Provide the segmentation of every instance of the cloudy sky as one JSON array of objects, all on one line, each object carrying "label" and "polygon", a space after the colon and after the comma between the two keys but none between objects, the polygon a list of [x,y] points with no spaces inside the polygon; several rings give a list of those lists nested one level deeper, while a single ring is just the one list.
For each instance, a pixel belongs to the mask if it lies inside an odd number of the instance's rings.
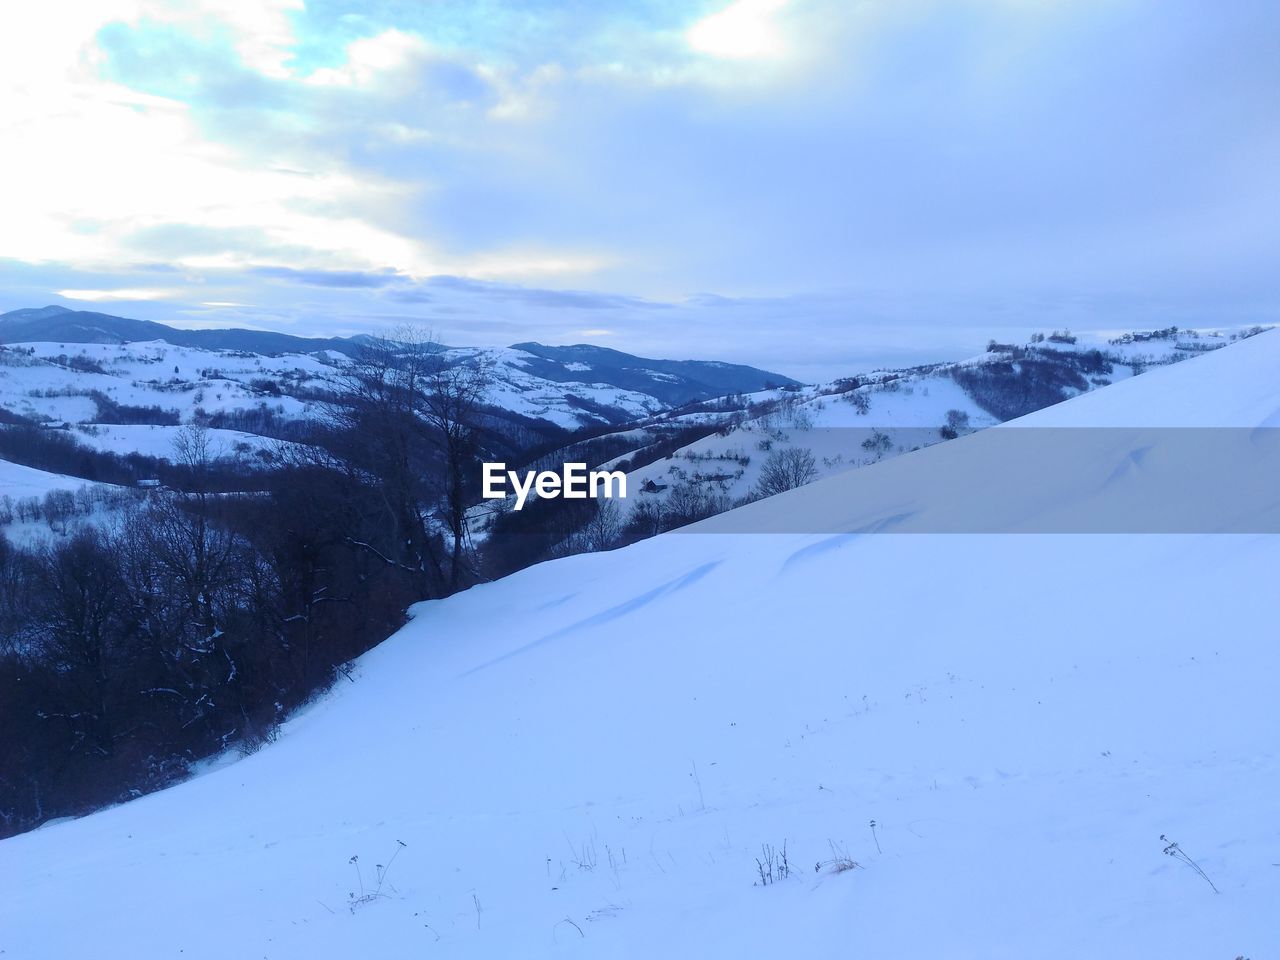
[{"label": "cloudy sky", "polygon": [[648,354],[740,360],[799,374],[975,352],[989,337],[1060,326],[1088,329],[1280,321],[1280,3],[1264,0],[399,0],[363,3],[328,0],[52,0],[9,12],[0,37],[0,310],[53,303],[191,325],[243,325],[321,334],[379,330],[410,318],[454,343],[591,342]]}]

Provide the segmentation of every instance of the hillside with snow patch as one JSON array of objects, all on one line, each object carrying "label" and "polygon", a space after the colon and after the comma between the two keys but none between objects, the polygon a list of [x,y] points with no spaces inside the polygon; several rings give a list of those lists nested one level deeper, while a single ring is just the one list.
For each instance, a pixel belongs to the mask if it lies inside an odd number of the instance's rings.
[{"label": "hillside with snow patch", "polygon": [[[1280,836],[1274,816],[1280,780],[1274,708],[1279,541],[1270,535],[875,535],[852,533],[903,511],[892,469],[905,479],[982,457],[989,430],[760,502],[696,528],[613,552],[559,560],[415,609],[413,622],[358,662],[355,678],[285,726],[277,743],[179,786],[73,822],[59,823],[0,843],[10,888],[0,903],[0,951],[27,960],[78,955],[83,929],[95,930],[98,957],[272,957],[747,957],[798,953],[935,958],[1262,957],[1280,941]],[[1026,417],[1013,427],[1278,426],[1280,334],[1272,333]],[[823,535],[706,533],[748,511],[781,528],[814,497],[851,506]],[[1009,510],[1009,527],[1107,493],[1078,489],[1071,474]],[[1135,451],[1115,449],[1117,468]]]}]

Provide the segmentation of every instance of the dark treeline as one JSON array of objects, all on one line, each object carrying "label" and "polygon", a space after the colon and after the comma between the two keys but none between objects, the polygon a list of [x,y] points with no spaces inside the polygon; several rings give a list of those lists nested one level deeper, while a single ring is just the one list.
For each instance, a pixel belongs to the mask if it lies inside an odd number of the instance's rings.
[{"label": "dark treeline", "polygon": [[[23,831],[53,817],[78,814],[164,786],[188,774],[193,763],[230,748],[249,750],[271,737],[282,718],[342,676],[345,664],[399,628],[409,604],[462,589],[481,578],[464,530],[480,453],[477,428],[488,374],[477,366],[444,367],[424,340],[406,338],[372,347],[354,366],[311,441],[271,471],[258,472],[254,492],[220,493],[222,474],[203,429],[184,430],[168,465],[181,480],[101,527],[85,526],[44,546],[21,548],[0,538],[0,818],[0,836]],[[67,452],[51,430],[13,433],[52,461]]]},{"label": "dark treeline", "polygon": [[195,761],[232,746],[251,747],[267,738],[288,712],[331,682],[338,668],[398,627],[405,604],[419,598],[408,574],[351,543],[358,537],[380,540],[364,521],[372,490],[347,488],[340,474],[290,469],[275,475],[276,484],[267,495],[227,497],[200,492],[156,495],[111,531],[88,526],[44,549],[18,549],[0,538],[0,722],[7,734],[0,742],[0,834],[19,832],[51,817],[78,813],[163,786],[184,775]]},{"label": "dark treeline", "polygon": [[[254,407],[246,409],[242,408],[209,412],[197,406],[192,419],[195,423],[211,428],[235,430],[260,436],[290,441],[304,441],[308,439],[311,429],[307,421],[284,416],[268,407],[266,403],[260,403]],[[338,401],[338,397],[325,397],[331,402]]]},{"label": "dark treeline", "polygon": [[1112,362],[1098,350],[1075,353],[997,345],[1010,355],[1008,359],[971,367],[956,367],[951,370],[952,377],[985,410],[1001,421],[1007,421],[1064,400],[1089,388],[1089,378],[1097,378],[1096,383],[1113,372]]},{"label": "dark treeline", "polygon": [[120,403],[99,390],[91,390],[88,394],[96,406],[96,414],[92,422],[107,424],[178,425],[180,421],[179,410],[162,408],[156,405],[148,405],[142,406]]}]

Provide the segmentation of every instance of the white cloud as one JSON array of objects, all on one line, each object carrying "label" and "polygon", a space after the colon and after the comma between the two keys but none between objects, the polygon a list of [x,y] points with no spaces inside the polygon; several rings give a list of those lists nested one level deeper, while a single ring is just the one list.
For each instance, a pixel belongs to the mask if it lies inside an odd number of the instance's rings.
[{"label": "white cloud", "polygon": [[68,299],[97,302],[120,301],[144,301],[170,299],[175,299],[181,296],[184,291],[173,289],[145,288],[119,288],[115,289],[65,289],[57,291],[58,296]]},{"label": "white cloud", "polygon": [[[440,273],[502,280],[586,279],[617,263],[617,257],[535,244],[452,253],[436,245],[428,225],[397,224],[393,216],[425,183],[377,176],[320,153],[289,155],[288,143],[269,157],[209,138],[195,107],[174,99],[139,92],[105,77],[97,35],[108,24],[123,23],[142,30],[155,21],[201,32],[212,21],[226,29],[243,64],[280,84],[298,84],[322,97],[325,86],[385,100],[401,96],[387,86],[434,53],[417,34],[393,29],[348,44],[344,64],[302,76],[290,72],[289,61],[295,41],[290,14],[301,9],[301,0],[273,0],[250,4],[218,0],[75,0],[57,7],[36,8],[19,31],[0,32],[0,138],[10,147],[0,154],[0,258],[99,269],[151,258],[196,270],[273,264],[303,269],[392,270],[418,278]],[[546,109],[547,93],[565,82],[565,69],[551,62],[523,74],[476,63],[474,69],[495,95],[477,119],[533,121]],[[785,0],[741,0],[693,29],[693,36],[721,51],[761,50],[770,45],[758,35]],[[405,113],[368,128],[391,143],[426,144],[457,137],[457,131]],[[141,247],[138,235],[176,226],[211,240],[167,249],[154,240]],[[218,235],[240,238],[223,250],[218,249]]]},{"label": "white cloud", "polygon": [[[1276,126],[1268,97],[1275,89],[1274,2],[1243,0],[1209,19],[1191,0],[721,0],[696,24],[675,5],[642,5],[643,14],[594,18],[548,8],[502,21],[487,4],[469,8],[461,28],[418,15],[336,51],[339,65],[308,73],[294,64],[296,0],[68,0],[24,9],[20,28],[0,31],[0,257],[40,265],[49,285],[99,295],[113,286],[177,285],[257,266],[536,281],[676,297],[691,289],[743,295],[850,287],[874,295],[1024,290],[1046,297],[1135,286],[1272,289],[1257,268],[1275,245]],[[254,288],[200,290],[193,299],[260,303]],[[191,103],[130,89],[133,80],[188,91]],[[135,268],[156,260],[186,268],[190,279]],[[672,19],[644,22],[660,6]],[[528,25],[512,40],[501,26]],[[309,38],[333,26],[322,17]],[[1191,77],[1186,62],[1209,65]]]},{"label": "white cloud", "polygon": [[616,260],[605,256],[584,254],[578,255],[541,253],[535,250],[492,252],[457,260],[449,269],[438,271],[483,280],[532,280],[561,276],[585,277],[614,265]]},{"label": "white cloud", "polygon": [[429,53],[429,46],[420,36],[391,28],[375,36],[359,39],[347,46],[345,63],[338,67],[318,69],[306,78],[308,83],[323,86],[367,87],[374,84],[378,79],[405,67]]},{"label": "white cloud", "polygon": [[[197,12],[221,20],[232,31],[234,48],[244,64],[250,68],[270,77],[284,77],[289,75],[288,61],[296,42],[290,15],[303,12],[304,0],[196,0],[194,7]],[[174,8],[171,3],[158,7],[162,11]]]},{"label": "white cloud", "polygon": [[748,59],[776,57],[785,50],[784,36],[775,18],[790,0],[736,0],[727,7],[696,22],[686,33],[686,40],[694,50],[714,56],[732,59]]},{"label": "white cloud", "polygon": [[[140,92],[102,78],[96,70],[94,37],[108,22],[151,15],[153,5],[89,3],[33,18],[19,43],[14,30],[0,35],[0,138],[7,146],[0,154],[0,257],[34,263],[57,262],[84,268],[102,268],[139,259],[138,233],[175,225],[212,236],[250,233],[261,240],[226,251],[146,249],[147,254],[172,264],[200,269],[267,264],[313,269],[392,269],[417,278],[444,273],[481,277],[534,277],[591,272],[592,259],[535,250],[446,257],[426,238],[386,226],[376,212],[398,209],[418,186],[346,169],[339,161],[305,155],[272,157],[271,162],[208,139],[190,105]],[[297,5],[282,1],[251,15],[246,5],[207,2],[165,10],[172,16],[202,12],[228,18],[252,42],[241,55],[263,72],[279,74],[289,39],[282,14]],[[346,65],[310,82],[365,86],[427,52],[427,45],[417,36],[394,30],[351,44]],[[75,291],[80,299],[109,297],[111,291]]]}]

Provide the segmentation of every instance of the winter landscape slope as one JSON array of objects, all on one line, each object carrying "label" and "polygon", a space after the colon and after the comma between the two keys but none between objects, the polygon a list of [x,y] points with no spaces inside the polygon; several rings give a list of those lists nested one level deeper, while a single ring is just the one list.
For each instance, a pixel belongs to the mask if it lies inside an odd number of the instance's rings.
[{"label": "winter landscape slope", "polygon": [[[78,956],[91,929],[97,957],[739,957],[793,955],[946,958],[1268,957],[1280,941],[1280,841],[1274,688],[1280,539],[1261,535],[875,535],[855,533],[902,514],[898,485],[880,478],[947,469],[953,457],[982,455],[985,431],[759,502],[694,528],[617,551],[555,561],[416,609],[412,623],[359,661],[354,680],[286,725],[277,743],[179,786],[73,822],[58,823],[0,843],[8,884],[0,905],[0,952],[24,960]],[[1007,426],[1276,426],[1280,402],[1280,335],[1274,332],[1064,403]],[[782,528],[814,498],[851,505],[829,534],[716,534],[750,510],[757,526]],[[1105,491],[1078,489],[1071,473],[1008,511],[1009,528]]]}]

